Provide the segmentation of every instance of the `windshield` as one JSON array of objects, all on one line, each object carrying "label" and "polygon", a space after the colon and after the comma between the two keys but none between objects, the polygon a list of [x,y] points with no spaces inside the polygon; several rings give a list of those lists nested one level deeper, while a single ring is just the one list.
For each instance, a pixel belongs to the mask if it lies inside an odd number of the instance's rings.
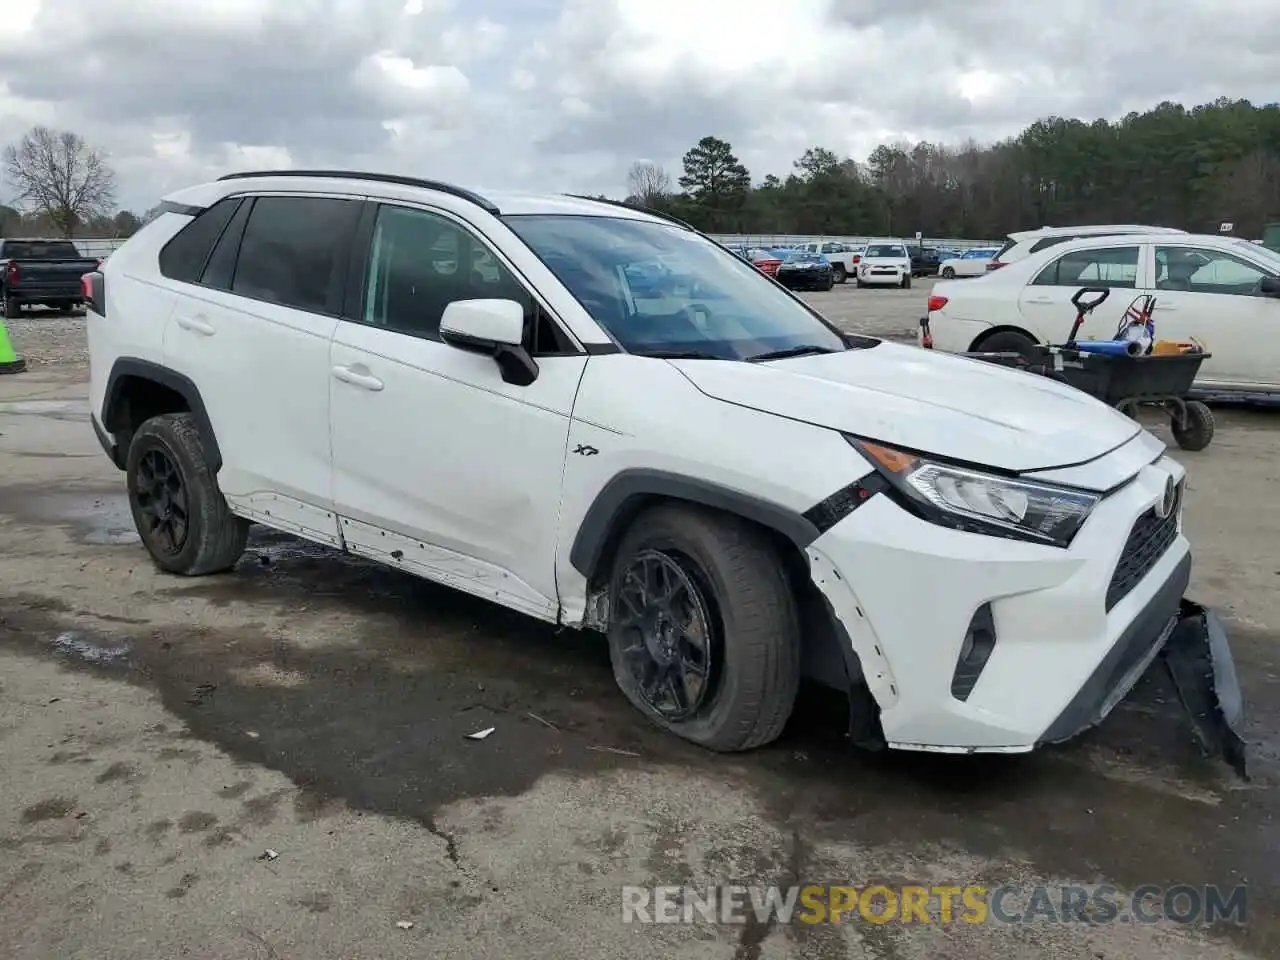
[{"label": "windshield", "polygon": [[868,258],[904,258],[907,256],[905,248],[899,245],[872,245],[867,247],[864,256]]},{"label": "windshield", "polygon": [[824,259],[821,255],[807,252],[792,252],[786,256],[784,263],[821,263]]},{"label": "windshield", "polygon": [[550,269],[600,325],[630,353],[654,355],[688,355],[701,358],[743,360],[786,351],[827,352],[847,350],[847,342],[813,312],[754,268],[697,234],[675,225],[610,217],[554,215],[512,215],[504,221]]},{"label": "windshield", "polygon": [[1245,240],[1238,240],[1243,252],[1251,254],[1266,264],[1274,271],[1280,271],[1280,253],[1258,244]]}]

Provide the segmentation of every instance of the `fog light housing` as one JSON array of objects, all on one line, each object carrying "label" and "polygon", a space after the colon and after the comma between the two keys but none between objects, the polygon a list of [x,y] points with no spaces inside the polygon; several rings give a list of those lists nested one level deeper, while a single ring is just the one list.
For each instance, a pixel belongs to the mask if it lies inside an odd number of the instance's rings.
[{"label": "fog light housing", "polygon": [[985,603],[974,613],[962,642],[951,684],[951,693],[957,700],[966,701],[974,688],[992,653],[996,642],[996,632],[990,603]]}]

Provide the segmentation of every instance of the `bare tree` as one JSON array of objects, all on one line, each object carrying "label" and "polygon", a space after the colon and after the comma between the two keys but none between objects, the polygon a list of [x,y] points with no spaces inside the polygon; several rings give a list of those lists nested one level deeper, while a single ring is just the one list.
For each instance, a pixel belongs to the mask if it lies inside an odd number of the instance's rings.
[{"label": "bare tree", "polygon": [[34,213],[43,214],[64,237],[71,238],[77,227],[95,216],[110,213],[115,197],[115,176],[103,151],[91,147],[77,133],[36,126],[31,129],[16,146],[6,147],[4,154],[5,174],[18,202]]},{"label": "bare tree", "polygon": [[627,178],[628,196],[634,198],[643,205],[649,205],[653,202],[671,194],[672,190],[672,180],[664,168],[657,164],[646,161],[638,161],[629,168]]}]

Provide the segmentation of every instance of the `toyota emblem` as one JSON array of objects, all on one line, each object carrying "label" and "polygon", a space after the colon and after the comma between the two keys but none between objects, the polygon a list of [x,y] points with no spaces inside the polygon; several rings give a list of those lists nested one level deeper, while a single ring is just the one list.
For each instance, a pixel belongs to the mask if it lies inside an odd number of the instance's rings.
[{"label": "toyota emblem", "polygon": [[1178,497],[1178,490],[1173,477],[1169,476],[1166,480],[1165,488],[1162,499],[1155,506],[1156,516],[1161,519],[1169,517],[1176,509]]}]

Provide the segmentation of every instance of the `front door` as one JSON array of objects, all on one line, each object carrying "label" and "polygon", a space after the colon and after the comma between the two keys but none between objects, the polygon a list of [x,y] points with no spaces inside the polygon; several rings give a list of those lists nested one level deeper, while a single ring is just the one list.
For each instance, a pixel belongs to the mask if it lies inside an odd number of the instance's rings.
[{"label": "front door", "polygon": [[[554,571],[560,490],[573,403],[587,360],[498,256],[466,225],[446,213],[398,205],[381,205],[376,211],[361,314],[340,324],[332,343],[330,391],[334,497],[348,548],[547,619],[559,609]],[[536,381],[526,387],[507,384],[492,358],[450,347],[439,339],[439,325],[446,305],[458,299],[515,298],[525,307],[528,344],[540,368]]]},{"label": "front door", "polygon": [[1260,281],[1271,273],[1245,259],[1217,249],[1169,244],[1155,247],[1155,326],[1157,339],[1198,340],[1210,354],[1201,365],[1196,382],[1207,387],[1254,389],[1280,382],[1280,372],[1271,361],[1275,351],[1264,348],[1280,330],[1280,300],[1260,294]]}]

